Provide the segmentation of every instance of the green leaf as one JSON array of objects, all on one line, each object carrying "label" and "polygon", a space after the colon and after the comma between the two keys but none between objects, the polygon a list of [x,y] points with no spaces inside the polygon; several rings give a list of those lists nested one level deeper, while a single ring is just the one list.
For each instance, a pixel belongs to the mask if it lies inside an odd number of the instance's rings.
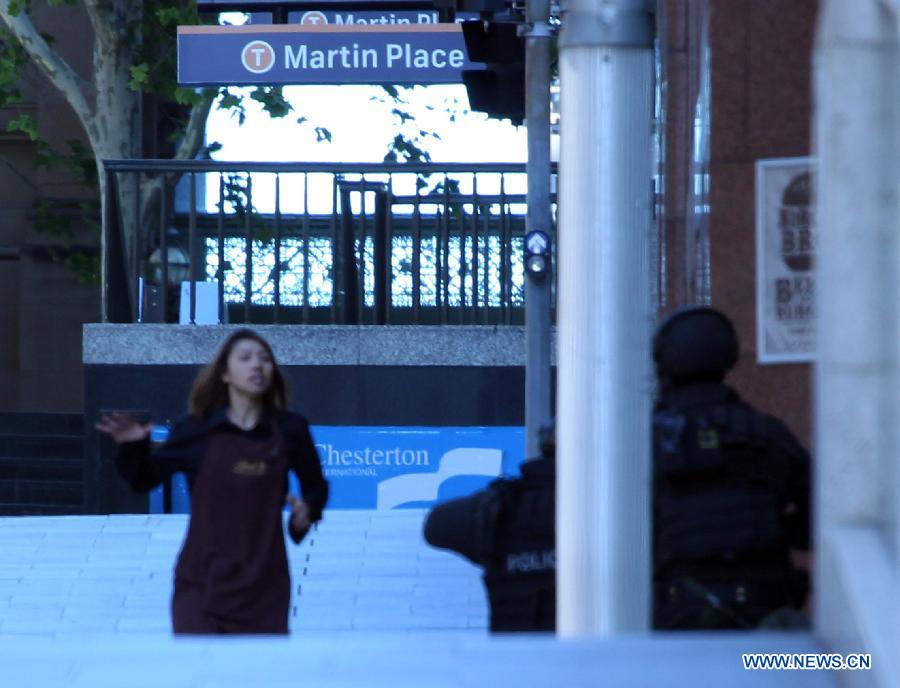
[{"label": "green leaf", "polygon": [[180,8],[176,7],[164,7],[156,10],[155,15],[161,26],[166,27],[177,26],[182,19],[183,14]]},{"label": "green leaf", "polygon": [[389,96],[395,100],[400,101],[400,95],[397,87],[392,85],[383,85],[382,87]]},{"label": "green leaf", "polygon": [[100,262],[100,256],[80,253],[74,253],[63,259],[63,263],[74,272],[79,282],[86,286],[99,285],[101,273]]},{"label": "green leaf", "polygon": [[35,120],[30,114],[22,114],[17,117],[10,120],[7,124],[7,132],[21,132],[27,135],[31,141],[38,141],[39,137]]},{"label": "green leaf", "polygon": [[35,215],[35,229],[39,232],[57,239],[68,240],[70,241],[74,239],[73,219],[70,214],[62,212],[45,199],[38,200]]},{"label": "green leaf", "polygon": [[281,86],[262,86],[255,89],[251,94],[251,98],[262,104],[264,109],[272,118],[281,118],[285,116],[293,110],[293,106],[284,98]]},{"label": "green leaf", "polygon": [[406,138],[402,133],[398,133],[389,146],[389,154],[395,154],[394,159],[401,157],[406,162],[413,162],[422,161],[429,162],[431,158],[429,153],[421,148],[416,142]]},{"label": "green leaf", "polygon": [[203,95],[192,89],[179,87],[174,90],[173,95],[175,101],[179,104],[193,106],[199,103],[203,100]]},{"label": "green leaf", "polygon": [[65,161],[67,166],[77,175],[82,186],[91,189],[96,189],[98,184],[96,164],[95,158],[92,152],[87,149],[81,140],[75,139],[71,139],[66,141],[70,151]]},{"label": "green leaf", "polygon": [[134,91],[140,91],[147,82],[149,74],[149,65],[145,62],[134,65],[129,68],[131,79],[128,86]]},{"label": "green leaf", "polygon": [[28,3],[27,0],[10,0],[8,7],[8,11],[10,15],[14,17],[17,16],[24,11],[27,11],[28,7]]},{"label": "green leaf", "polygon": [[44,141],[37,140],[33,164],[35,169],[43,169],[50,171],[56,169],[63,160],[63,156],[56,152]]},{"label": "green leaf", "polygon": [[202,148],[200,152],[199,157],[203,159],[211,159],[213,154],[217,152],[223,148],[222,144],[218,142],[211,142]]},{"label": "green leaf", "polygon": [[401,125],[406,123],[406,122],[415,119],[412,115],[406,112],[396,108],[392,110],[392,114],[400,120]]},{"label": "green leaf", "polygon": [[221,109],[231,109],[239,106],[241,102],[240,98],[226,91],[219,97],[218,107]]}]

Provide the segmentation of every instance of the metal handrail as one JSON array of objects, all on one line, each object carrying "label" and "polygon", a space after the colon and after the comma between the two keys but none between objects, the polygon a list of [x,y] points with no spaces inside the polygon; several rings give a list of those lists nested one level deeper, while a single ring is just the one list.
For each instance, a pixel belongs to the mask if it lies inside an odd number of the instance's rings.
[{"label": "metal handrail", "polygon": [[[521,238],[524,232],[524,193],[507,193],[509,176],[526,174],[525,163],[297,163],[154,160],[104,160],[107,177],[107,210],[104,220],[106,320],[133,321],[149,313],[136,284],[147,274],[151,251],[162,258],[156,285],[143,293],[156,293],[157,320],[174,321],[171,296],[169,254],[180,234],[181,250],[188,249],[189,322],[197,322],[197,284],[211,278],[217,282],[218,322],[455,323],[507,324],[522,321]],[[310,212],[310,179],[329,174],[331,189],[329,212]],[[256,209],[253,174],[275,174],[274,209]],[[303,211],[283,213],[282,179],[299,176],[303,185]],[[198,176],[218,173],[218,183],[203,188],[214,195],[216,212],[198,210]],[[174,180],[187,181],[189,206],[185,214],[173,212]],[[414,192],[395,193],[394,182],[411,174],[423,178]],[[499,192],[479,193],[478,175],[499,175]],[[244,186],[226,196],[225,174],[246,175]],[[154,184],[158,187],[157,208],[144,208],[141,194]],[[300,285],[285,304],[284,284]],[[458,185],[471,180],[472,193],[461,192]],[[317,299],[310,275],[318,269]],[[133,224],[130,235],[123,231],[123,219]],[[239,203],[226,212],[226,205],[237,198]],[[419,185],[438,185],[425,193]]]},{"label": "metal handrail", "polygon": [[[526,164],[513,162],[501,163],[449,163],[387,162],[379,163],[357,162],[332,163],[314,162],[270,162],[250,161],[244,162],[205,160],[131,159],[107,159],[103,161],[104,169],[114,172],[258,172],[285,173],[317,172],[326,173],[427,173],[434,174],[446,172],[465,173],[479,172],[490,173],[526,173]],[[554,163],[553,172],[557,169]]]}]

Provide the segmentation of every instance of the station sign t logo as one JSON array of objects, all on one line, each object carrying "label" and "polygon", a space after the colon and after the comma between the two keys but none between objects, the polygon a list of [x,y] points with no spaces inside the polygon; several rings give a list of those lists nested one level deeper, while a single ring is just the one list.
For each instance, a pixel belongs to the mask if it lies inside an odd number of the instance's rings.
[{"label": "station sign t logo", "polygon": [[301,16],[300,25],[321,25],[329,23],[325,14],[319,11],[307,11]]},{"label": "station sign t logo", "polygon": [[241,54],[242,65],[253,74],[262,74],[267,72],[275,65],[275,52],[271,45],[265,41],[259,40],[253,40],[244,47]]}]

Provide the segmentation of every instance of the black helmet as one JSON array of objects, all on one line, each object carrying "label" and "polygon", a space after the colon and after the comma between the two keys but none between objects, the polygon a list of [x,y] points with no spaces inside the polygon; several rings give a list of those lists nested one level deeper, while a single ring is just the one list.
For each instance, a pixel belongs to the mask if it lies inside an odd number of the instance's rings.
[{"label": "black helmet", "polygon": [[723,313],[707,306],[693,306],[677,310],[664,320],[658,329],[653,341],[653,352],[657,373],[660,378],[674,380],[709,377],[724,373],[735,365],[738,357],[738,339],[732,323]]}]

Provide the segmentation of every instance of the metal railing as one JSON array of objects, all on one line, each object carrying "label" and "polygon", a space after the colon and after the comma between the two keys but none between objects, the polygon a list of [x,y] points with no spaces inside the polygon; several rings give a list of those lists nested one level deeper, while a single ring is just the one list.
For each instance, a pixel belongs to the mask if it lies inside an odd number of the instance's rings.
[{"label": "metal railing", "polygon": [[512,324],[524,321],[523,246],[526,180],[524,164],[365,164],[275,163],[151,160],[106,160],[107,198],[105,218],[104,320],[115,322],[193,322],[393,324]]}]

